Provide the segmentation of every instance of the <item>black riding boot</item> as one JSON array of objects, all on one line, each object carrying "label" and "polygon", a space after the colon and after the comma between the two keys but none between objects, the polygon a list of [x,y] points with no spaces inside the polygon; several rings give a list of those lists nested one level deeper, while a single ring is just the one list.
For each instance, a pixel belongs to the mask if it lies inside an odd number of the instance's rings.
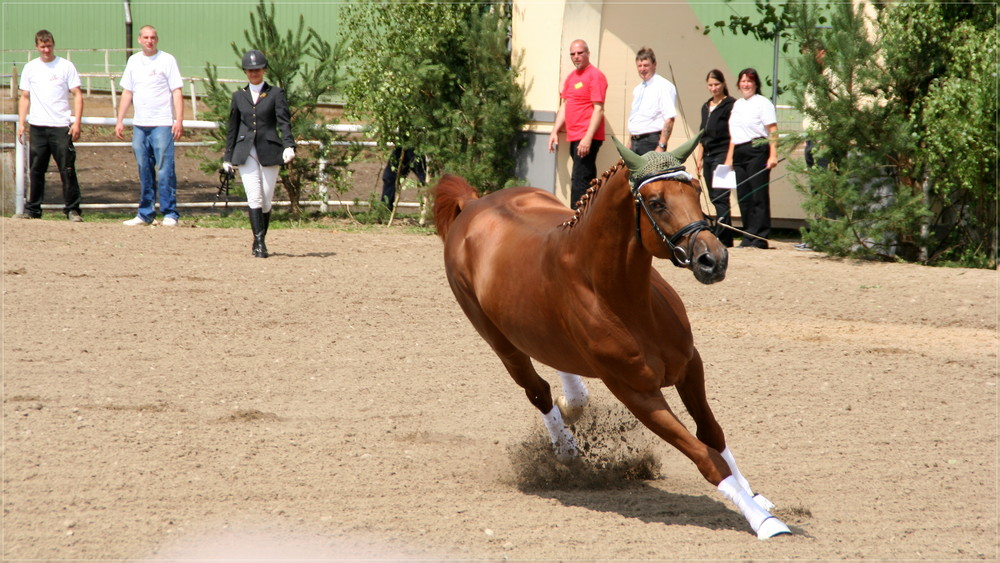
[{"label": "black riding boot", "polygon": [[269,255],[265,245],[265,239],[268,231],[271,213],[270,211],[268,212],[262,212],[262,231],[260,239],[260,248],[263,255],[260,257],[268,257]]},{"label": "black riding boot", "polygon": [[251,208],[248,212],[254,239],[252,247],[252,256],[265,258],[268,256],[264,240],[264,222],[262,210],[259,208]]}]

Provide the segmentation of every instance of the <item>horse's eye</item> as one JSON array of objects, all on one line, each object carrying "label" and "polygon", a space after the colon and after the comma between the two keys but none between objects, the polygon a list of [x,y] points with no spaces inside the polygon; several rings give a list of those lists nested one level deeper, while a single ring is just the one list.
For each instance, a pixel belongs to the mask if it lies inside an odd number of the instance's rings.
[{"label": "horse's eye", "polygon": [[665,203],[659,199],[653,199],[648,202],[652,211],[663,211],[666,207]]}]

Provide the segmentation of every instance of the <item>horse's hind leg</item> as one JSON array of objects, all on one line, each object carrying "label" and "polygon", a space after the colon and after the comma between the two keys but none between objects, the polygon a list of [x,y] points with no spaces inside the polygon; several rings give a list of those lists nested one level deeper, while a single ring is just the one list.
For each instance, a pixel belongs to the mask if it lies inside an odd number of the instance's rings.
[{"label": "horse's hind leg", "polygon": [[559,409],[554,407],[550,386],[536,371],[529,356],[513,345],[479,308],[459,300],[467,315],[482,336],[491,346],[507,370],[513,380],[524,390],[529,402],[539,410],[557,457],[563,463],[577,456],[578,451],[574,438],[566,427]]},{"label": "horse's hind leg", "polygon": [[697,426],[696,435],[701,441],[717,450],[725,461],[731,472],[742,487],[766,510],[774,509],[774,504],[760,494],[754,494],[748,481],[739,469],[731,449],[727,446],[722,428],[717,421],[707,401],[703,363],[696,349],[694,356],[689,364],[685,377],[676,386],[677,391],[683,403]]},{"label": "horse's hind leg", "polygon": [[564,395],[558,397],[555,402],[561,414],[565,424],[572,424],[582,415],[583,409],[589,402],[589,394],[581,376],[556,370],[561,380]]},{"label": "horse's hind leg", "polygon": [[564,463],[577,456],[578,450],[574,439],[564,421],[560,409],[554,406],[549,385],[536,371],[529,357],[504,339],[507,346],[498,345],[497,341],[490,341],[513,380],[524,389],[529,401],[539,410],[558,460]]}]

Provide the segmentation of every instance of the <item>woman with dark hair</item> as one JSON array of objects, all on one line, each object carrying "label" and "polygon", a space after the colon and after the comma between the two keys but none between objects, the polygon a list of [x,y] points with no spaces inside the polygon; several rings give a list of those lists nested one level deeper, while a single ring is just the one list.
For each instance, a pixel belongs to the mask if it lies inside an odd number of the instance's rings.
[{"label": "woman with dark hair", "polygon": [[760,94],[761,82],[756,69],[748,68],[741,71],[738,76],[738,86],[741,96],[733,105],[729,121],[730,142],[725,162],[735,170],[738,202],[744,231],[755,236],[743,238],[740,247],[766,248],[771,225],[769,190],[770,172],[777,164],[777,123],[775,106],[765,97]]},{"label": "woman with dark hair", "polygon": [[[713,68],[706,77],[706,84],[711,96],[701,107],[701,123],[700,128],[703,132],[700,142],[695,151],[696,166],[703,178],[716,212],[717,222],[726,225],[731,225],[730,189],[713,188],[712,179],[716,167],[725,162],[730,142],[729,127],[728,123],[735,99],[730,96],[722,71]],[[733,238],[732,231],[719,225],[714,233],[726,247],[733,247]]]},{"label": "woman with dark hair", "polygon": [[263,81],[268,60],[260,50],[251,49],[242,56],[242,67],[248,79],[248,86],[233,91],[227,134],[223,167],[227,173],[232,172],[234,163],[238,168],[247,196],[249,217],[253,234],[252,255],[256,257],[267,258],[269,254],[264,241],[269,225],[273,197],[281,164],[289,164],[295,156],[295,141],[291,131],[290,110],[283,89]]}]

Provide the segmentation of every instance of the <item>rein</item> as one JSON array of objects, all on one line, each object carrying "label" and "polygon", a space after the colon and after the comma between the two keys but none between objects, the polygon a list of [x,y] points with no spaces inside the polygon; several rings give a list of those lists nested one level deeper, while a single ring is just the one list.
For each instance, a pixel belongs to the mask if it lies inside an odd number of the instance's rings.
[{"label": "rein", "polygon": [[[640,193],[640,189],[650,182],[667,179],[680,180],[690,185],[692,177],[684,171],[683,167],[678,167],[642,179],[632,184],[631,190],[635,200],[636,210],[636,231],[637,239],[641,242],[640,219],[641,221],[640,208],[644,211],[656,234],[671,249],[671,260],[676,267],[687,267],[691,264],[690,251],[697,234],[702,231],[711,229],[711,225],[708,220],[704,219],[690,223],[680,229],[670,237],[664,232],[653,218],[651,209]],[[687,248],[681,247],[678,242],[688,236]]]}]

